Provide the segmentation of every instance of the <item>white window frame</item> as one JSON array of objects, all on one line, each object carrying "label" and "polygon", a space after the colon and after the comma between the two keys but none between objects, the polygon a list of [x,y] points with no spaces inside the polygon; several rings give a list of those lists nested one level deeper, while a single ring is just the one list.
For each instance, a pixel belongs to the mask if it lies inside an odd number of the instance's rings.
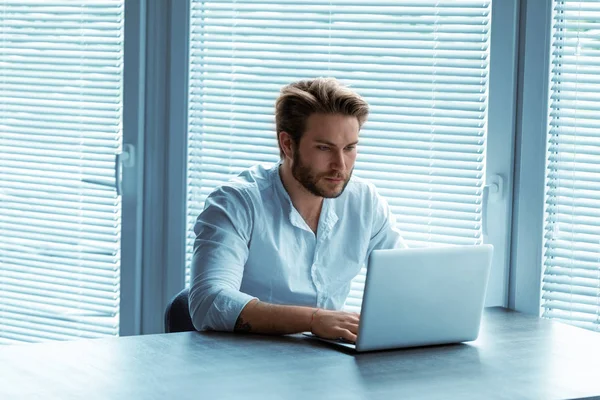
[{"label": "white window frame", "polygon": [[187,131],[187,88],[189,13],[189,0],[125,0],[125,42],[123,144],[134,146],[135,165],[123,169],[123,181],[121,265],[121,297],[120,336],[160,333],[164,331],[164,313],[169,300],[185,286],[185,222]]},{"label": "white window frame", "polygon": [[141,249],[140,238],[143,230],[142,219],[143,169],[143,154],[138,151],[144,145],[144,126],[143,115],[145,94],[144,89],[144,83],[145,13],[145,1],[131,0],[125,0],[125,18],[124,33],[125,37],[123,83],[123,144],[133,145],[135,161],[133,167],[123,168],[122,187],[121,261],[121,286],[119,333],[121,337],[140,334],[141,318],[140,312],[141,288],[139,284],[141,274]]},{"label": "white window frame", "polygon": [[539,316],[541,311],[541,288],[544,226],[544,207],[548,104],[550,49],[552,0],[523,2],[520,10],[522,17],[520,23],[522,32],[519,48],[519,80],[517,108],[518,112],[515,153],[515,186],[513,199],[514,205],[509,303],[509,307],[518,311]]},{"label": "white window frame", "polygon": [[511,251],[511,233],[513,178],[516,108],[519,5],[519,0],[492,0],[492,29],[490,51],[490,80],[489,85],[486,178],[487,185],[494,183],[497,176],[502,177],[501,193],[494,202],[494,195],[490,193],[485,215],[488,234],[486,242],[494,246],[494,253],[485,306],[508,306],[509,298],[509,278]]}]

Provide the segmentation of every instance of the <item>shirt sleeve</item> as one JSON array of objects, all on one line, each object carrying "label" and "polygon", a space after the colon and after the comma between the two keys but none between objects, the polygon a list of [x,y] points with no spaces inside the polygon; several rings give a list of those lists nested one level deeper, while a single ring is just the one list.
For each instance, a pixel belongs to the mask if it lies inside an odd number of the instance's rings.
[{"label": "shirt sleeve", "polygon": [[366,257],[365,264],[367,264],[369,256],[373,250],[378,249],[406,248],[408,247],[400,232],[396,227],[396,221],[395,217],[392,213],[386,200],[379,195],[373,186],[371,195],[373,215],[372,226],[372,232]]},{"label": "shirt sleeve", "polygon": [[233,331],[237,318],[247,303],[256,297],[240,292],[244,268],[249,252],[248,244],[251,236],[253,221],[251,204],[245,192],[228,186],[223,186],[215,191],[207,198],[203,212],[198,216],[194,229],[196,236],[192,261],[189,303],[190,313],[194,327],[199,330]]}]

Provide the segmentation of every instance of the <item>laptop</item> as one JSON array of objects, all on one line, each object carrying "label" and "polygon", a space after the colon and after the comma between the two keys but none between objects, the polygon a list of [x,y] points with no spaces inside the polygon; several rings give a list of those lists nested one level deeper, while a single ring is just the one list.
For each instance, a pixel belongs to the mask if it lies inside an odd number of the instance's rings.
[{"label": "laptop", "polygon": [[488,244],[435,247],[374,250],[369,257],[357,340],[355,344],[342,340],[328,340],[309,333],[304,335],[354,350],[358,352],[457,343],[476,340],[478,336],[492,260],[493,246]]}]

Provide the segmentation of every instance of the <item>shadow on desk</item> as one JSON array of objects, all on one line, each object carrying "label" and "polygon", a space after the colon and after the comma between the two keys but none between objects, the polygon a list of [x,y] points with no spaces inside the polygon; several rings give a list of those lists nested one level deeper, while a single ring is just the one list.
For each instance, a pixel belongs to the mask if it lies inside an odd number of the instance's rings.
[{"label": "shadow on desk", "polygon": [[358,377],[360,377],[365,385],[376,387],[391,382],[421,386],[434,379],[439,382],[444,381],[451,382],[469,377],[475,380],[485,369],[482,365],[479,351],[477,347],[464,343],[457,344],[421,347],[360,354],[354,358]]}]

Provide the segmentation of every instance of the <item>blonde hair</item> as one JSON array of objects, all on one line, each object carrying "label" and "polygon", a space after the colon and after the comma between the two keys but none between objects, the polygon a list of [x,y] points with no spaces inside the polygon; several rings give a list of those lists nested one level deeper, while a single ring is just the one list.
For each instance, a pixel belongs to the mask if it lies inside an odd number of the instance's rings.
[{"label": "blonde hair", "polygon": [[339,114],[356,117],[361,128],[366,121],[369,113],[368,103],[359,95],[333,78],[317,78],[312,80],[304,80],[292,83],[283,87],[276,102],[275,111],[276,128],[278,143],[280,147],[280,157],[284,156],[279,140],[280,132],[285,131],[291,136],[293,143],[297,146],[305,130],[308,118],[314,113],[331,114]]}]

